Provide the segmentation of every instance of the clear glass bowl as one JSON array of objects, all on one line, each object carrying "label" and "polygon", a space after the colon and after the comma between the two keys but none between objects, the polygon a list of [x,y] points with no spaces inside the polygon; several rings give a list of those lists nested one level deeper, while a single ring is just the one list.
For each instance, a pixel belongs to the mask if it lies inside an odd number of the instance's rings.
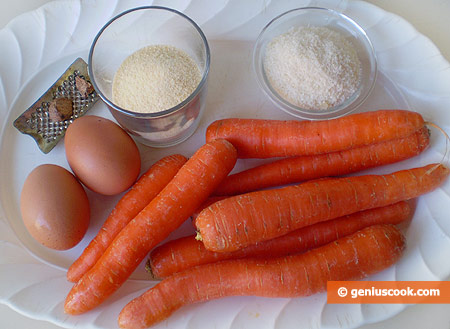
[{"label": "clear glass bowl", "polygon": [[[271,21],[264,27],[259,36],[254,47],[253,56],[253,63],[259,85],[268,96],[279,108],[292,115],[299,118],[314,120],[328,119],[342,116],[356,110],[367,98],[370,94],[375,84],[377,73],[377,63],[375,53],[372,44],[364,30],[354,21],[343,14],[333,10],[325,8],[313,7],[305,7],[291,10],[284,13],[278,16]],[[263,63],[267,44],[275,37],[286,32],[293,27],[301,27],[304,26],[312,26],[327,27],[341,33],[354,45],[358,57],[361,63],[361,78],[359,86],[353,95],[348,98],[343,103],[325,110],[312,110],[299,107],[289,102],[279,95],[271,86],[266,76]]]},{"label": "clear glass bowl", "polygon": [[[146,6],[132,9],[124,12],[111,19],[99,32],[95,38],[90,50],[88,63],[90,78],[94,87],[118,123],[141,143],[154,147],[163,147],[172,146],[185,140],[194,133],[199,123],[204,110],[207,87],[207,81],[210,65],[210,50],[205,36],[197,24],[184,14],[172,9],[158,6]],[[199,67],[202,78],[198,86],[188,98],[179,104],[169,109],[154,113],[136,113],[120,107],[112,102],[112,84],[115,73],[125,59],[131,54],[148,45],[170,45],[182,50],[192,57]]]}]

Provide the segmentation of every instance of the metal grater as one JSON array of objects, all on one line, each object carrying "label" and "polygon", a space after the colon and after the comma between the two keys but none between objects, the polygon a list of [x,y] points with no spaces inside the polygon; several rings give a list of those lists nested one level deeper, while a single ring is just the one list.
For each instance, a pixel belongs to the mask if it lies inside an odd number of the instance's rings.
[{"label": "metal grater", "polygon": [[[31,135],[35,140],[42,152],[49,153],[64,135],[68,127],[75,119],[84,115],[95,103],[98,99],[98,95],[94,89],[87,95],[82,95],[76,86],[75,79],[78,77],[90,83],[87,67],[87,63],[81,58],[77,58],[53,85],[30,107],[14,121],[14,126],[22,133]],[[59,98],[66,98],[72,100],[72,114],[66,119],[56,120],[52,120],[49,111],[49,107],[52,101]]]}]

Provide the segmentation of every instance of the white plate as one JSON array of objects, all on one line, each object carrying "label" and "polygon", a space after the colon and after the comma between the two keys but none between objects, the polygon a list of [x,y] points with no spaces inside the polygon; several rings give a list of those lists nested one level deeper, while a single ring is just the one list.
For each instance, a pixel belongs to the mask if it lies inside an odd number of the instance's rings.
[{"label": "white plate", "polygon": [[[63,141],[47,155],[43,155],[29,136],[20,134],[12,125],[13,120],[38,98],[77,56],[86,59],[90,44],[99,28],[114,15],[126,9],[142,5],[149,5],[148,1],[132,0],[74,1],[53,2],[37,10],[18,17],[0,32],[1,55],[0,68],[0,125],[1,129],[0,162],[1,183],[0,190],[0,301],[27,316],[48,321],[67,328],[115,328],[118,313],[127,302],[151,286],[142,267],[106,302],[98,308],[81,316],[68,316],[63,313],[64,298],[72,286],[65,279],[66,269],[94,235],[118,198],[101,196],[88,192],[92,208],[92,224],[85,239],[77,247],[65,252],[52,251],[37,244],[27,233],[21,221],[19,207],[20,190],[27,175],[37,164],[54,163],[69,168],[65,158]],[[342,11],[363,26],[373,42],[377,53],[380,73],[374,93],[359,111],[383,108],[407,108],[421,112],[427,120],[435,122],[448,131],[450,126],[450,95],[450,67],[433,44],[402,19],[365,2],[329,1],[240,1],[174,0],[153,2],[183,11],[200,24],[209,40],[212,58],[207,111],[197,132],[187,141],[175,147],[159,150],[140,146],[144,169],[162,156],[179,152],[189,157],[204,141],[204,130],[212,120],[227,117],[290,118],[280,110],[276,109],[257,87],[251,64],[253,42],[261,29],[271,18],[291,8],[305,6],[324,6]],[[186,307],[156,327],[185,328],[350,328],[386,319],[401,311],[406,305],[327,305],[325,293],[307,298],[289,299],[268,299],[252,297],[234,297]],[[389,269],[370,278],[382,280],[442,280],[450,274],[450,224],[448,220],[450,192],[450,182],[446,182],[441,188],[420,198],[414,219],[406,231],[408,247],[401,261]],[[431,148],[415,159],[377,169],[369,172],[389,172],[403,168],[419,166],[442,159],[446,145],[441,135],[434,131]],[[89,113],[111,117],[105,106],[99,101]],[[172,236],[186,234],[192,227],[185,225]],[[240,161],[237,170],[252,164],[256,161]]]}]

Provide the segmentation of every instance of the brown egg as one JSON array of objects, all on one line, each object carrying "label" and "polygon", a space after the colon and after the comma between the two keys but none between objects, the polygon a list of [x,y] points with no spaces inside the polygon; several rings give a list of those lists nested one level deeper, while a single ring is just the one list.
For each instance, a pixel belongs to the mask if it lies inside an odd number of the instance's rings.
[{"label": "brown egg", "polygon": [[90,217],[90,211],[89,202],[85,191],[82,186],[70,172],[60,166],[49,164],[45,164],[37,167],[29,174],[25,181],[21,194],[20,206],[23,221],[30,234],[39,242],[47,247],[58,250],[64,250],[72,248],[81,241],[85,234],[89,225]]},{"label": "brown egg", "polygon": [[91,190],[104,195],[112,195],[117,194],[126,190],[133,184],[139,175],[141,163],[139,151],[133,139],[119,126],[108,119],[96,116],[84,116],[77,119],[68,127],[65,137],[65,151],[68,162],[73,171],[80,181]]}]

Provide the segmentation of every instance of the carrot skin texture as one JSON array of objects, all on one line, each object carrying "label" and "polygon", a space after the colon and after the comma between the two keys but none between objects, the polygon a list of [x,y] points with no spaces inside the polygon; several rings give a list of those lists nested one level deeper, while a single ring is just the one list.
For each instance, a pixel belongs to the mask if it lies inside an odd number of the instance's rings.
[{"label": "carrot skin texture", "polygon": [[187,160],[183,155],[175,154],[163,158],[151,166],[119,201],[106,220],[98,233],[75,262],[69,268],[67,274],[68,281],[77,282],[97,261],[120,231],[165,187]]},{"label": "carrot skin texture", "polygon": [[411,204],[405,201],[401,201],[392,205],[366,210],[328,221],[319,223],[296,230],[280,237],[258,243],[233,252],[215,252],[207,250],[201,241],[196,240],[194,235],[184,237],[170,241],[153,249],[150,254],[149,263],[152,275],[157,278],[164,278],[191,267],[231,259],[236,259],[252,257],[269,257],[273,258],[306,251],[326,244],[369,226],[384,224],[398,224],[411,218],[414,211]]},{"label": "carrot skin texture", "polygon": [[227,139],[237,148],[239,158],[255,158],[286,157],[319,154],[332,152],[407,136],[424,126],[424,121],[419,113],[403,110],[378,110],[378,111],[359,113],[350,115],[335,119],[319,121],[287,121],[252,119],[239,119],[233,118],[214,121],[206,130],[206,140],[210,141],[219,138]]},{"label": "carrot skin texture", "polygon": [[196,228],[195,224],[195,220],[199,213],[204,209],[212,204],[216,202],[224,199],[228,197],[226,196],[210,196],[207,200],[200,205],[199,208],[194,211],[194,212],[191,216],[193,227]]},{"label": "carrot skin texture", "polygon": [[146,292],[126,305],[119,315],[119,327],[130,329],[145,328],[167,318],[175,311],[185,305],[229,296],[248,295],[267,297],[286,297],[290,298],[311,295],[326,290],[327,281],[356,280],[378,272],[392,265],[400,258],[405,246],[404,236],[392,225],[376,225],[364,229],[353,234],[318,248],[302,254],[270,259],[248,259],[230,260],[191,268],[168,277]]},{"label": "carrot skin texture", "polygon": [[213,194],[218,196],[225,195],[237,195],[270,187],[290,184],[322,177],[343,175],[378,166],[389,164],[410,158],[419,154],[429,146],[430,134],[428,128],[424,127],[406,137],[335,152],[324,154],[305,156],[286,158],[259,166],[228,176]]},{"label": "carrot skin texture", "polygon": [[218,140],[204,145],[188,160],[169,183],[117,236],[94,266],[73,286],[65,301],[65,312],[71,314],[81,314],[97,306],[122,285],[153,247],[159,243],[184,222],[197,207],[203,202],[234,167],[237,155],[234,146],[225,140]]},{"label": "carrot skin texture", "polygon": [[268,240],[288,233],[299,228],[364,210],[384,206],[404,200],[415,198],[420,195],[431,191],[439,186],[449,175],[449,169],[440,164],[431,164],[424,167],[404,170],[385,175],[367,175],[342,178],[331,178],[306,182],[302,184],[276,189],[252,192],[227,198],[217,202],[206,208],[196,217],[196,225],[205,246],[209,250],[221,252],[237,250],[260,241]]}]

